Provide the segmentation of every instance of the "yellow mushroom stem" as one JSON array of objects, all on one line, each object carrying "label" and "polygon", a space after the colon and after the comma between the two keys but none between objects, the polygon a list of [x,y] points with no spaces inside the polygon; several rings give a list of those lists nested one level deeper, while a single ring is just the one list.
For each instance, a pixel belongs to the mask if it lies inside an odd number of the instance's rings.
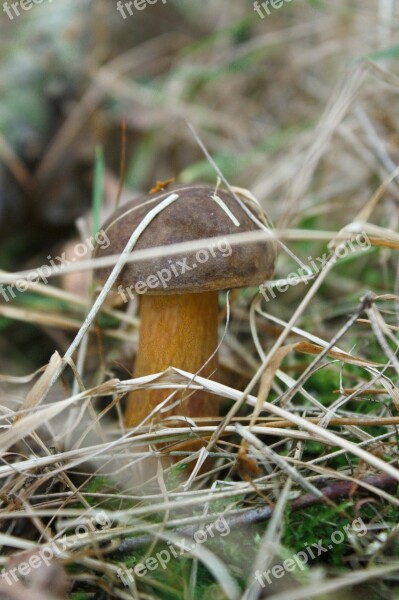
[{"label": "yellow mushroom stem", "polygon": [[[159,295],[146,295],[141,298],[140,311],[140,329],[139,344],[134,371],[134,377],[139,377],[163,371],[170,366],[194,373],[199,371],[201,376],[214,378],[217,365],[217,356],[213,357],[205,367],[201,368],[215,351],[218,341],[218,291],[200,293]],[[177,391],[168,404],[174,404],[178,401],[175,407],[157,416],[158,420],[166,416],[178,415],[189,417],[216,417],[219,413],[219,404],[216,396],[200,390],[194,391],[187,389]],[[155,389],[130,392],[127,402],[125,421],[128,428],[138,425],[155,407],[172,393],[174,389]]]}]

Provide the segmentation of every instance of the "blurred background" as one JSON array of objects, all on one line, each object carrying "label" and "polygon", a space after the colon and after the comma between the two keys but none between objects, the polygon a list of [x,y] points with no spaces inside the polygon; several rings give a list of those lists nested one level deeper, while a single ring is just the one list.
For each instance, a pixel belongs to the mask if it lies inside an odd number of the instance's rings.
[{"label": "blurred background", "polygon": [[[119,187],[123,200],[148,190],[159,180],[174,178],[183,182],[216,180],[214,169],[206,160],[187,124],[191,123],[230,183],[247,188],[257,197],[276,226],[325,230],[339,229],[352,220],[398,161],[398,42],[399,8],[395,0],[362,0],[331,3],[323,0],[287,0],[256,9],[249,0],[171,0],[149,4],[140,10],[109,0],[46,0],[25,10],[4,7],[1,15],[0,132],[0,267],[7,272],[47,264],[49,256],[58,256],[67,243],[83,233],[76,220],[87,217],[92,208],[95,168],[101,172],[102,219],[114,209]],[[7,303],[0,296],[0,326],[5,335],[0,343],[0,359],[10,372],[20,372],[47,361],[54,348],[65,349],[71,336],[66,327],[36,322],[35,310],[58,314],[66,308],[49,297],[17,293],[17,299]],[[357,261],[357,275],[365,286],[371,281],[388,290],[387,253],[381,252],[372,267],[366,262]],[[399,189],[395,180],[390,184],[388,197],[376,209],[381,224],[397,226]],[[301,285],[273,302],[273,311],[286,318],[303,292]],[[319,257],[325,249],[324,241],[293,245],[294,251]],[[277,277],[289,273],[296,266],[285,253],[280,256]],[[341,307],[352,290],[350,277],[340,284]],[[333,319],[335,283],[325,291]],[[316,316],[326,306],[321,295],[313,316],[322,331],[322,319]],[[76,289],[84,289],[86,279]]]},{"label": "blurred background", "polygon": [[[216,182],[216,173],[200,147],[195,131],[230,184],[248,189],[256,197],[276,227],[297,231],[297,239],[286,239],[278,258],[275,277],[284,279],[300,265],[328,253],[327,242],[349,222],[376,235],[374,245],[340,260],[305,307],[286,341],[330,341],[359,309],[362,297],[370,291],[380,297],[378,317],[351,322],[339,342],[345,350],[363,358],[353,365],[342,362],[342,355],[326,356],[306,380],[297,383],[313,359],[292,346],[271,386],[269,401],[275,401],[293,385],[302,386],[307,395],[281,404],[305,416],[343,406],[343,417],[398,415],[398,394],[389,377],[395,378],[393,355],[397,351],[399,272],[397,259],[399,214],[399,29],[399,3],[395,0],[272,0],[254,5],[251,0],[135,0],[129,3],[112,0],[22,0],[3,4],[0,14],[0,271],[4,273],[39,267],[64,254],[74,259],[74,245],[96,231],[118,203],[149,191],[157,182],[173,178],[178,182]],[[81,325],[93,301],[89,270],[59,278],[6,298],[0,291],[0,391],[4,419],[9,407],[20,409],[33,382],[27,375],[46,364],[56,349],[63,356]],[[242,392],[310,288],[300,283],[264,302],[257,289],[231,292],[231,322],[219,352],[221,381]],[[57,400],[115,377],[130,378],[137,341],[137,300],[122,310],[101,314],[78,361],[79,383],[68,372],[49,398]],[[224,499],[215,502],[210,511],[233,509],[278,500],[287,473],[265,453],[259,463],[267,480],[260,497],[252,482],[258,468],[244,470],[234,454],[242,440],[237,436],[230,446],[221,445],[219,469],[211,475],[210,493],[234,484]],[[370,500],[368,546],[341,544],[328,559],[335,575],[337,566],[390,565],[399,554],[396,530],[397,498],[385,503]],[[295,440],[273,439],[276,448],[320,487],[330,477],[363,477],[371,467],[343,449],[337,459],[330,444],[321,445],[316,436],[305,443],[299,456]],[[87,508],[74,494],[87,481],[91,486],[92,466],[77,473],[71,458],[74,487],[63,484],[61,496],[47,497],[53,483],[43,467],[43,489],[30,481],[31,466],[25,466],[28,493],[16,467],[3,495],[14,515],[14,499],[25,493],[23,501],[34,503],[37,489],[53,511],[51,528],[64,502]],[[287,519],[283,543],[294,551],[336,529],[337,512],[325,505],[318,512],[302,511]],[[224,547],[226,562],[242,583],[251,571],[257,550],[264,560],[264,522],[255,536],[245,525]],[[172,590],[168,596],[158,580],[159,594],[139,597],[225,599],[222,591],[200,567],[198,593],[190,592],[193,571],[183,565],[160,574]],[[397,460],[397,424],[387,443],[373,446],[374,440],[386,427],[342,428],[342,437],[354,439],[392,464]],[[382,584],[365,582],[344,596],[341,583],[331,598],[393,598],[393,569]],[[112,598],[103,576],[84,584],[91,594],[82,596],[78,584],[74,598]],[[5,518],[3,533],[43,540],[41,529],[26,529]],[[123,470],[109,500],[112,509],[122,507],[121,493],[130,482]],[[32,451],[30,430],[15,456],[33,456],[53,445],[53,439]],[[95,507],[105,482],[94,481],[87,496]],[[376,387],[368,360],[382,367],[386,380]],[[53,431],[70,436],[63,412]],[[288,576],[275,587],[297,589],[299,581]],[[57,455],[53,467],[57,478],[61,462],[66,473],[69,463]],[[166,522],[178,510],[170,504],[158,522]],[[227,310],[221,294],[220,323],[222,334]],[[88,423],[93,438],[78,438],[90,447],[97,433]],[[319,567],[312,570],[312,582],[321,582]],[[123,441],[115,450],[131,457]],[[117,423],[117,409],[113,409],[111,424]],[[150,495],[148,504],[165,499]],[[133,513],[128,501],[126,524]],[[356,498],[355,509],[367,502]],[[89,402],[91,420],[97,414]],[[309,460],[318,465],[305,471]],[[307,401],[317,397],[317,408]]]}]

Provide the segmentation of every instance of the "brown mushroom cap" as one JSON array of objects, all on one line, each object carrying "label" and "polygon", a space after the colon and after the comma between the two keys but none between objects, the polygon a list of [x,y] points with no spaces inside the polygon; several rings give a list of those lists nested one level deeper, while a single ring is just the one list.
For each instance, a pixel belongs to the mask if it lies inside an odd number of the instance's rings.
[{"label": "brown mushroom cap", "polygon": [[[206,184],[171,185],[164,191],[136,199],[121,206],[104,224],[103,229],[111,242],[107,248],[97,245],[93,253],[95,257],[117,254],[122,252],[133,232],[148,212],[172,193],[177,193],[179,198],[157,215],[140,236],[133,250],[139,250],[183,242],[197,241],[206,238],[220,237],[210,253],[209,244],[204,243],[203,250],[174,254],[128,263],[122,270],[115,285],[132,289],[137,287],[136,293],[161,294],[192,293],[231,288],[255,286],[270,278],[273,272],[276,255],[276,246],[272,240],[231,246],[225,236],[232,234],[258,230],[257,226],[242,209],[233,197],[225,191],[219,189],[217,195],[225,204],[239,223],[238,227],[224,209],[212,198],[215,188]],[[111,272],[111,267],[96,270],[96,282],[102,285]],[[170,276],[169,281],[162,281]]]}]

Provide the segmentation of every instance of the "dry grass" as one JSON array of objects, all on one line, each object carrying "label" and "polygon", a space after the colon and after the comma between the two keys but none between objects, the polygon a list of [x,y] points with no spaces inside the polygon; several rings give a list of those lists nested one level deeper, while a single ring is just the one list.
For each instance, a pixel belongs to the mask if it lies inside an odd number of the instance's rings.
[{"label": "dry grass", "polygon": [[[0,157],[5,166],[0,182],[8,191],[18,181],[18,206],[26,225],[17,220],[9,228],[25,245],[24,261],[16,259],[8,237],[1,252],[8,270],[0,275],[3,286],[60,252],[46,240],[31,252],[26,205],[41,194],[34,221],[51,232],[57,208],[63,222],[72,223],[84,188],[75,171],[93,157],[96,143],[105,149],[104,212],[111,212],[123,173],[122,201],[170,176],[184,182],[224,178],[228,185],[249,189],[272,220],[280,251],[276,274],[262,294],[253,289],[221,295],[220,383],[172,368],[164,373],[132,380],[130,375],[137,343],[138,307],[134,301],[126,312],[103,305],[107,289],[95,300],[64,290],[56,278],[48,284],[30,283],[28,291],[9,302],[0,302],[2,394],[1,425],[1,565],[8,568],[10,555],[34,548],[38,550],[66,535],[67,547],[58,557],[74,581],[70,598],[232,598],[287,600],[305,598],[352,598],[368,589],[372,598],[392,598],[398,593],[397,498],[398,388],[399,272],[397,264],[399,120],[396,109],[399,81],[396,39],[399,26],[399,8],[390,0],[324,3],[295,0],[261,21],[247,2],[167,2],[123,22],[112,2],[84,3],[80,9],[45,4],[9,24],[2,20],[4,66],[0,81],[2,91],[16,74],[13,54],[40,46],[37,31],[45,31],[55,55],[25,69],[43,69],[49,86],[62,75],[64,92],[72,98],[33,167],[27,169],[11,134],[12,94],[3,93]],[[125,430],[122,423],[123,398],[127,391],[147,388],[204,389],[225,400],[223,417],[205,425],[199,421],[178,428],[167,422]],[[180,546],[182,535],[213,521],[222,515],[232,528],[222,543],[198,544],[189,559],[179,559],[124,586],[117,569],[155,555],[168,541]],[[254,584],[255,571],[264,572],[288,557],[359,516],[367,526],[366,536],[348,535],[338,549],[262,588]],[[169,470],[158,469],[148,481],[149,462],[158,442],[181,461]],[[173,451],[175,443],[191,436],[207,439],[207,447],[196,454]],[[105,513],[108,526],[93,528],[88,536],[77,536],[76,525]],[[323,268],[300,283],[294,274],[325,254]],[[71,273],[90,272],[100,265],[100,259],[88,259],[64,269]],[[361,231],[368,237],[370,248],[342,254]],[[353,482],[342,497],[327,494],[328,485]],[[79,222],[82,237],[103,214],[96,213]],[[309,493],[314,498],[313,509],[291,506]],[[122,161],[120,122],[125,119],[126,161]],[[256,235],[231,237],[231,245],[255,242]],[[138,231],[127,249],[133,261],[149,256],[133,250]],[[210,472],[199,471],[209,453],[214,458]],[[259,524],[255,511],[272,507]],[[121,270],[124,256],[110,259]],[[189,462],[193,474],[182,478]]]}]

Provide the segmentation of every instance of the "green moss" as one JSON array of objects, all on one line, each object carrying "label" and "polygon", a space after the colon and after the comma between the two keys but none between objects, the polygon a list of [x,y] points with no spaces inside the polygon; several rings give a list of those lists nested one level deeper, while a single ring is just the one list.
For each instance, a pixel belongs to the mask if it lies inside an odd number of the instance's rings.
[{"label": "green moss", "polygon": [[316,396],[318,400],[327,406],[338,397],[333,391],[339,389],[340,383],[340,374],[337,365],[328,365],[318,370],[310,377],[309,377],[306,383],[306,389],[311,393]]},{"label": "green moss", "polygon": [[[342,559],[348,549],[347,535],[343,528],[352,522],[341,513],[351,511],[352,502],[348,502],[340,505],[335,509],[325,505],[313,507],[303,511],[291,512],[286,512],[286,523],[283,538],[282,538],[284,546],[294,554],[301,551],[306,551],[307,547],[314,550],[316,557],[312,562],[322,561],[336,566],[342,565]],[[320,557],[316,556],[318,552],[316,547],[319,542],[328,550],[322,553]],[[335,532],[342,532],[342,535],[337,534],[332,542],[331,537]],[[334,539],[339,539],[342,538],[342,542],[335,543]]]},{"label": "green moss", "polygon": [[96,493],[102,491],[107,488],[109,487],[109,482],[107,478],[103,476],[99,476],[92,478],[84,490],[88,493]]},{"label": "green moss", "polygon": [[187,464],[178,464],[176,465],[172,465],[168,473],[167,480],[167,485],[168,489],[175,489],[179,487],[186,471],[188,466]]}]

